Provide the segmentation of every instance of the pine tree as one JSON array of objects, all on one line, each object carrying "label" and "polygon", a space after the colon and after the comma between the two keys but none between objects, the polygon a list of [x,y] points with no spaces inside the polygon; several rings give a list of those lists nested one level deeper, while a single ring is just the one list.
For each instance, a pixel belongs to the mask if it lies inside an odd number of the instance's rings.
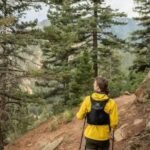
[{"label": "pine tree", "polygon": [[76,61],[76,65],[72,71],[71,74],[71,82],[69,84],[69,91],[70,101],[68,101],[68,106],[73,105],[73,106],[78,104],[83,98],[83,96],[88,95],[93,89],[93,87],[92,87],[94,79],[93,78],[92,63],[92,59],[91,59],[89,54],[88,51],[83,49],[83,51],[80,55]]},{"label": "pine tree", "polygon": [[[115,13],[110,7],[105,5],[103,1],[89,1],[83,0],[82,2],[78,1],[66,1],[68,0],[60,1],[54,0],[50,3],[50,10],[48,16],[50,22],[50,26],[45,29],[45,39],[48,39],[49,43],[45,45],[43,51],[45,58],[43,67],[46,69],[45,74],[49,75],[48,79],[53,80],[55,74],[55,80],[61,82],[56,86],[62,85],[60,89],[55,88],[54,93],[47,90],[47,94],[46,98],[51,99],[54,95],[63,94],[62,101],[64,101],[64,105],[73,101],[72,96],[78,95],[77,97],[84,95],[85,89],[82,94],[82,88],[78,87],[80,85],[79,81],[82,82],[88,83],[87,87],[91,87],[91,82],[85,82],[92,79],[96,76],[100,74],[106,76],[110,79],[114,79],[112,76],[118,75],[119,70],[118,68],[119,64],[119,60],[115,54],[114,56],[114,51],[118,49],[122,48],[122,41],[112,34],[111,29],[112,24],[113,25],[125,24],[118,21],[116,19],[125,15],[121,13]],[[81,57],[84,51],[88,52],[88,57],[84,62],[85,57]],[[43,86],[49,85],[50,80],[48,80]],[[67,62],[71,57],[73,58],[72,63]],[[87,72],[88,76],[84,82],[83,76],[85,77]],[[77,58],[83,58],[83,64],[80,63],[81,60]],[[89,64],[87,60],[87,59],[89,59]],[[105,69],[109,72],[104,71]],[[91,65],[93,66],[91,70]],[[83,66],[83,70],[81,69]]]},{"label": "pine tree", "polygon": [[150,42],[149,44],[150,38],[150,5],[150,1],[146,0],[133,0],[136,2],[137,6],[135,7],[135,11],[137,12],[139,16],[134,19],[138,21],[140,28],[140,29],[134,32],[132,36],[132,43],[135,49],[136,58],[133,67],[131,69],[137,72],[146,72],[150,70]]},{"label": "pine tree", "polygon": [[[71,70],[73,70],[76,62],[74,60],[74,63],[70,63],[71,59],[69,58],[73,57],[73,59],[80,53],[78,50],[77,45],[79,40],[78,37],[76,20],[78,16],[75,12],[76,12],[75,8],[71,8],[72,2],[70,1],[63,1],[59,3],[57,2],[59,1],[53,1],[50,5],[54,7],[54,9],[50,10],[48,16],[51,25],[49,27],[45,28],[45,39],[49,40],[48,44],[44,45],[43,49],[43,53],[45,58],[43,62],[43,69],[45,70],[44,74],[48,74],[46,75],[49,76],[48,80],[44,80],[44,82],[38,84],[40,85],[46,88],[47,88],[47,84],[49,86],[49,90],[44,90],[44,98],[48,99],[49,102],[50,100],[55,98],[58,99],[54,102],[56,103],[60,102],[66,106],[71,97],[70,96],[70,90],[69,86],[71,79],[72,73],[71,75]],[[50,83],[55,83],[53,84]]]},{"label": "pine tree", "polygon": [[109,50],[112,51],[111,49],[119,48],[123,45],[121,45],[122,41],[115,36],[111,31],[111,26],[116,25],[124,24],[123,22],[119,22],[118,19],[119,18],[124,16],[124,14],[113,11],[110,7],[106,5],[104,0],[99,1],[97,0],[92,0],[88,1],[84,0],[86,1],[78,2],[77,4],[80,11],[82,17],[80,21],[80,26],[79,31],[80,29],[83,36],[83,39],[81,40],[86,40],[88,44],[87,47],[89,47],[90,45],[91,51],[91,55],[93,59],[93,64],[94,76],[98,76],[101,71],[99,67],[104,62],[100,61],[101,59],[100,55],[101,51],[101,49],[104,53],[103,49],[105,49],[106,54]]},{"label": "pine tree", "polygon": [[25,55],[31,55],[31,51],[28,50],[27,45],[33,43],[32,33],[25,29],[28,27],[33,27],[36,23],[36,21],[27,23],[28,22],[21,22],[20,19],[23,15],[24,11],[33,6],[38,8],[38,5],[31,1],[21,0],[23,1],[17,0],[13,1],[9,0],[1,0],[0,3],[0,84],[0,140],[0,149],[3,150],[4,146],[9,141],[6,141],[8,135],[17,131],[23,133],[26,129],[28,125],[28,120],[26,120],[28,113],[27,106],[31,101],[34,96],[30,96],[27,92],[22,91],[20,87],[22,79],[27,76],[27,70],[23,66],[26,62]]}]

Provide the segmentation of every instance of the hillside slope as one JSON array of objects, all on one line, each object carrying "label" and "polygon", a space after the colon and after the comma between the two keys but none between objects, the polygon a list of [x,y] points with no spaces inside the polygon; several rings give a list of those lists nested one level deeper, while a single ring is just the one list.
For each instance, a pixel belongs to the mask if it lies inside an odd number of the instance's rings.
[{"label": "hillside slope", "polygon": [[[61,136],[62,140],[61,144],[55,149],[60,150],[78,150],[81,134],[82,129],[83,121],[79,121],[75,118],[69,123],[60,125],[58,129],[55,131],[51,132],[50,133],[49,128],[51,121],[51,120],[48,121],[42,124],[38,127],[27,133],[13,143],[8,145],[5,149],[6,150],[52,150],[52,146],[48,147],[50,148],[45,149],[45,145],[48,145],[57,139],[60,139]],[[116,99],[118,105],[120,117],[120,121],[119,126],[115,133],[115,140],[116,138],[115,145],[115,150],[123,150],[123,147],[125,147],[125,145],[128,145],[128,140],[132,137],[137,135],[142,131],[145,126],[145,119],[141,107],[137,105],[136,100],[136,96],[134,95],[125,95]]]}]

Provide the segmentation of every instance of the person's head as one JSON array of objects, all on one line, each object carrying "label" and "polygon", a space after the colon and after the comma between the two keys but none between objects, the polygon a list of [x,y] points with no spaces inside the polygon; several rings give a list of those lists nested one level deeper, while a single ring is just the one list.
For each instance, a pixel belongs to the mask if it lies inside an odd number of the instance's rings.
[{"label": "person's head", "polygon": [[108,86],[108,82],[105,78],[101,77],[96,77],[94,81],[93,87],[95,92],[97,92],[107,94],[109,93]]}]

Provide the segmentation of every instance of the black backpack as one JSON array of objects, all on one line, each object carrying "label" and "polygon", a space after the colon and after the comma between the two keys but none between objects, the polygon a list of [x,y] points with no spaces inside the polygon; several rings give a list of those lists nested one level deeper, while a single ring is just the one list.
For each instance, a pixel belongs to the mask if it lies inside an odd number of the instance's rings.
[{"label": "black backpack", "polygon": [[106,99],[102,101],[98,101],[94,100],[91,96],[90,98],[91,104],[91,111],[87,113],[87,123],[93,125],[110,125],[110,121],[109,114],[107,114],[104,110],[105,106],[109,100],[110,99]]}]

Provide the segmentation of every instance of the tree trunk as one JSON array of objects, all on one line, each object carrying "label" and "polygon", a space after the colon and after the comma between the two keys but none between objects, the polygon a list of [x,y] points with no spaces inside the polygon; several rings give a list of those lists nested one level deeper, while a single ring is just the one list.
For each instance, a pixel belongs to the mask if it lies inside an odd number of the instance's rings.
[{"label": "tree trunk", "polygon": [[93,63],[94,77],[98,76],[98,61],[97,63],[98,59],[98,55],[97,57],[98,53],[97,50],[98,46],[97,31],[97,17],[98,19],[97,5],[98,4],[97,0],[94,0],[94,13],[95,25],[93,29]]}]

